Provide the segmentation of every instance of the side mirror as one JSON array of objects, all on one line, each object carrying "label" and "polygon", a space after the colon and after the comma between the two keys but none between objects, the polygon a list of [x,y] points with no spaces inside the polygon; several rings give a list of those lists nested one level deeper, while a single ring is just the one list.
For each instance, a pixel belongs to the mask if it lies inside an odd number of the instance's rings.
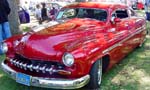
[{"label": "side mirror", "polygon": [[116,23],[121,22],[121,19],[119,18],[115,18],[114,21]]}]

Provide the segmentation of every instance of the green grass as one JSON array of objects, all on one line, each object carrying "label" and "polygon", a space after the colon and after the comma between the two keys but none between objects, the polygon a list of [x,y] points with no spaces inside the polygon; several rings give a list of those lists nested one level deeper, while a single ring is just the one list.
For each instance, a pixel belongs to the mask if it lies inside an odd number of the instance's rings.
[{"label": "green grass", "polygon": [[[144,44],[143,47],[139,48],[136,49],[132,52],[123,60],[118,64],[117,64],[108,72],[103,74],[101,88],[96,90],[150,90],[150,36],[148,35],[147,34],[147,39]],[[5,75],[1,69],[0,72],[0,90],[54,90],[52,89],[46,89],[33,87],[29,87],[16,83],[16,82]],[[0,60],[4,59],[5,58],[4,54],[3,56],[0,56]],[[77,89],[80,90],[88,90],[86,89]],[[148,29],[150,29],[150,26],[147,26]],[[150,24],[146,24],[149,25],[150,25]]]},{"label": "green grass", "polygon": [[103,82],[101,86],[101,90],[150,90],[150,68],[149,70],[150,64],[150,39],[148,36],[147,39],[144,45],[144,47],[136,49],[136,50],[128,55],[125,59],[115,66],[112,70],[108,72],[103,75]]},{"label": "green grass", "polygon": [[23,28],[22,26],[22,31],[24,32],[28,32],[32,29],[30,27],[24,26]]},{"label": "green grass", "polygon": [[[136,49],[132,52],[123,60],[118,64],[110,71],[104,74],[102,82],[103,81],[101,85],[101,90],[150,90],[150,71],[149,66],[150,68],[150,35],[148,35],[147,34],[146,40],[143,46],[144,47],[138,48]],[[147,22],[147,30],[150,31],[150,22]],[[148,33],[149,34],[150,34],[150,32]]]}]

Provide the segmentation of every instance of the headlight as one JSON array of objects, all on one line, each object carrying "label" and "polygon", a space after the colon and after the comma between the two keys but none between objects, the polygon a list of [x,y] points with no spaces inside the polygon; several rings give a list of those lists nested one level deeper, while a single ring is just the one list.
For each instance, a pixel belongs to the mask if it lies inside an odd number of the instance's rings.
[{"label": "headlight", "polygon": [[69,53],[66,53],[64,54],[62,59],[64,64],[69,67],[73,65],[74,63],[74,59],[73,55]]},{"label": "headlight", "polygon": [[0,47],[2,51],[2,53],[6,53],[8,50],[8,48],[7,43],[2,42],[1,45],[1,47]]}]

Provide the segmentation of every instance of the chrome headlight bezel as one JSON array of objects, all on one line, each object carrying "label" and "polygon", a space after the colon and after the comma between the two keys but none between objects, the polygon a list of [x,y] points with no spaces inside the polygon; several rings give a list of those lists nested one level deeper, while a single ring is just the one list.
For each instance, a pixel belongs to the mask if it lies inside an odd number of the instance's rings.
[{"label": "chrome headlight bezel", "polygon": [[74,58],[72,54],[70,53],[65,53],[62,58],[64,65],[69,66],[67,67],[71,67],[74,63]]},{"label": "chrome headlight bezel", "polygon": [[2,53],[6,53],[8,51],[8,47],[7,43],[3,42],[2,42],[0,47],[2,51]]}]

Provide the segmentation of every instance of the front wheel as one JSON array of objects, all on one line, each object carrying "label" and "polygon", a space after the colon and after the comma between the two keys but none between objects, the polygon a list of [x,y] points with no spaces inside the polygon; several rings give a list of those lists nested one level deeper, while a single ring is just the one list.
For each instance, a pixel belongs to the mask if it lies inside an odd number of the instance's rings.
[{"label": "front wheel", "polygon": [[91,70],[90,73],[90,80],[87,87],[91,89],[96,89],[100,87],[102,74],[102,60],[97,60],[93,65]]}]

